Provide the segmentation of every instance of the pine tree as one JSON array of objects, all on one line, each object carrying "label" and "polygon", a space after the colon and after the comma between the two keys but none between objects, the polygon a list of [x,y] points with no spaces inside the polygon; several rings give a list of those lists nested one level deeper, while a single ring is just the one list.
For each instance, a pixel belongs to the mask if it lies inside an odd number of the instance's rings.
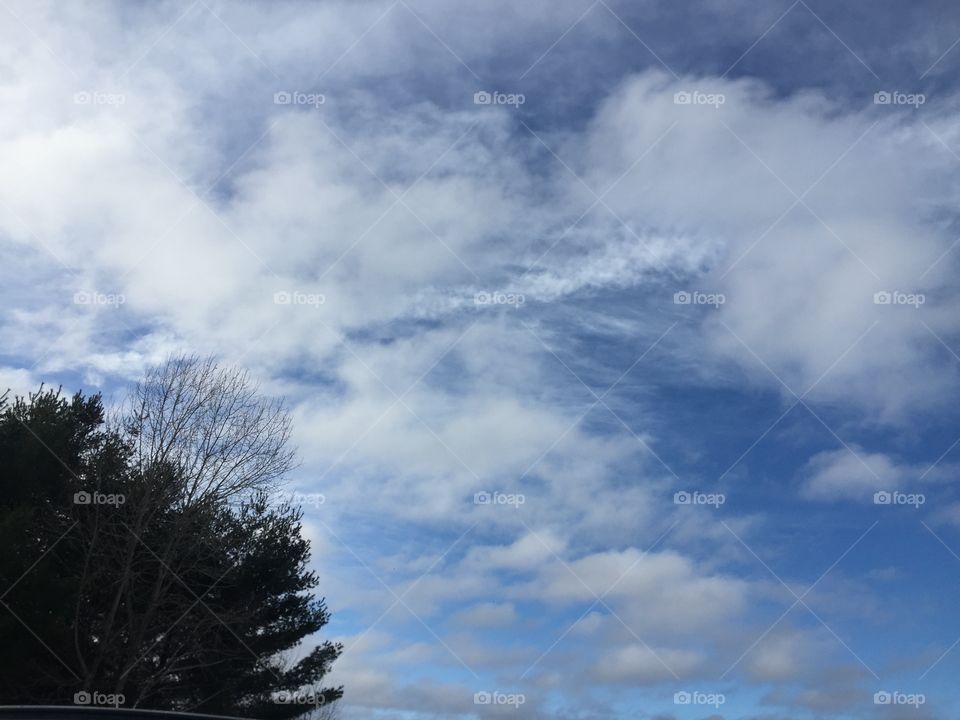
[{"label": "pine tree", "polygon": [[132,411],[118,427],[107,428],[100,396],[67,398],[48,389],[0,407],[0,585],[11,589],[0,600],[0,642],[20,652],[0,654],[0,704],[70,703],[78,691],[113,694],[129,706],[269,718],[293,718],[338,700],[343,690],[320,685],[342,648],[337,644],[312,640],[330,619],[325,602],[312,595],[318,580],[308,569],[310,545],[302,533],[300,508],[269,503],[269,491],[289,466],[292,456],[286,447],[288,420],[281,407],[258,399],[243,375],[221,369],[209,361],[181,357],[155,369],[133,393]]}]

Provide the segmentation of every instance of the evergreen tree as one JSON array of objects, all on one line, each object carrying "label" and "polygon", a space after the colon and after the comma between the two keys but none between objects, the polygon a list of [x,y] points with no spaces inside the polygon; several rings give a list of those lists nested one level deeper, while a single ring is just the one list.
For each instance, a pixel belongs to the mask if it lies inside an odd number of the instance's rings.
[{"label": "evergreen tree", "polygon": [[310,548],[301,531],[301,509],[270,504],[268,490],[279,479],[292,457],[286,447],[287,418],[278,405],[259,401],[242,375],[223,370],[210,362],[181,357],[153,371],[134,393],[133,411],[118,428],[107,428],[100,396],[68,398],[48,389],[0,406],[0,585],[9,589],[0,599],[0,642],[19,651],[0,654],[0,704],[69,703],[80,690],[124,696],[124,705],[267,718],[294,718],[339,699],[343,690],[319,685],[343,648],[330,642],[309,645],[330,618],[323,599],[313,596],[318,578],[307,570]]}]

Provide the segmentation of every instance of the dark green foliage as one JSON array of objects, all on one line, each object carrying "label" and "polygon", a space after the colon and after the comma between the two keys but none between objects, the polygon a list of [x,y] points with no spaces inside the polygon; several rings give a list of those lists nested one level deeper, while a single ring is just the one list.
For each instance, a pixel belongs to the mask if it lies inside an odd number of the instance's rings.
[{"label": "dark green foliage", "polygon": [[[136,460],[135,435],[106,428],[100,396],[68,398],[43,387],[39,393],[0,406],[0,594],[0,682],[0,704],[70,704],[79,690],[124,694],[125,705],[266,718],[291,718],[311,711],[311,704],[273,702],[277,691],[310,692],[328,704],[341,696],[341,689],[318,687],[342,648],[327,641],[308,650],[299,647],[330,620],[324,603],[312,594],[318,579],[306,569],[311,547],[300,531],[300,508],[272,505],[265,490],[253,491],[229,504],[221,498],[185,502],[183,471],[161,459],[145,464]],[[76,504],[75,493],[96,493],[113,501]],[[284,660],[296,650],[299,661]]]}]

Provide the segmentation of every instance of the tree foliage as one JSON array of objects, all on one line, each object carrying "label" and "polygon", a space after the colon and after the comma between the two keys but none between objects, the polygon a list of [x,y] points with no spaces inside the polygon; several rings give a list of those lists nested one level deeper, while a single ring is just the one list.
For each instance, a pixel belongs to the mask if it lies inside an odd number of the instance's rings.
[{"label": "tree foliage", "polygon": [[[320,685],[342,647],[331,642],[305,643],[329,622],[326,604],[313,594],[318,579],[308,568],[311,547],[302,534],[300,508],[270,502],[270,491],[292,466],[289,419],[281,404],[262,399],[243,373],[220,367],[210,360],[175,358],[150,372],[133,391],[117,423],[106,424],[100,396],[68,398],[50,388],[0,405],[0,593],[0,643],[17,651],[0,653],[0,704],[70,703],[78,691],[123,695],[125,705],[277,719],[297,716],[339,699],[343,690]],[[310,698],[313,702],[277,703],[277,697]]]}]

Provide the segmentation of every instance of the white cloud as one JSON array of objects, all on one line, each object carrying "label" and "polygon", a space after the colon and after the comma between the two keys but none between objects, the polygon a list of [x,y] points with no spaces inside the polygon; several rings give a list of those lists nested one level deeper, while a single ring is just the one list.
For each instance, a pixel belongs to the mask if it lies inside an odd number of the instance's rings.
[{"label": "white cloud", "polygon": [[490,568],[520,570],[532,570],[540,568],[564,552],[565,541],[549,532],[545,531],[538,533],[530,532],[507,546],[474,546],[464,560],[464,564],[481,570]]},{"label": "white cloud", "polygon": [[851,499],[872,503],[874,492],[902,490],[916,484],[920,473],[917,468],[896,461],[883,453],[869,453],[858,447],[852,447],[818,453],[808,463],[802,488],[803,495],[811,499],[821,500]]},{"label": "white cloud", "polygon": [[36,375],[28,370],[20,368],[0,367],[0,397],[4,392],[8,392],[7,399],[11,401],[14,396],[26,396],[35,391],[39,388],[41,381]]},{"label": "white cloud", "polygon": [[514,605],[510,603],[494,603],[480,603],[470,606],[454,615],[452,620],[457,623],[469,626],[490,626],[501,627],[509,625],[516,621],[517,615]]},{"label": "white cloud", "polygon": [[698,652],[666,648],[652,648],[639,644],[632,644],[615,651],[602,659],[596,668],[595,675],[601,682],[622,682],[646,684],[673,678],[677,675],[689,676],[697,672],[704,660],[703,656]]},{"label": "white cloud", "polygon": [[[25,23],[41,30],[42,43],[13,22],[0,29],[4,111],[0,121],[0,238],[13,252],[1,275],[10,290],[0,334],[6,353],[0,383],[17,389],[69,370],[93,386],[125,382],[170,351],[212,352],[252,368],[268,388],[290,396],[304,465],[296,479],[328,498],[307,527],[335,602],[373,620],[395,600],[326,531],[332,527],[395,587],[421,616],[485,628],[528,621],[520,603],[542,603],[549,613],[585,608],[604,592],[611,607],[681,675],[711,669],[726,646],[750,639],[750,612],[765,599],[757,585],[723,569],[732,540],[715,517],[676,514],[672,474],[648,453],[662,446],[657,417],[638,401],[630,432],[585,414],[594,398],[550,353],[595,353],[588,366],[614,360],[575,336],[587,332],[624,342],[647,336],[664,315],[683,322],[656,360],[690,384],[737,383],[809,393],[808,401],[843,407],[860,424],[899,423],[956,395],[956,370],[946,368],[938,339],[956,333],[953,255],[935,263],[954,241],[938,218],[952,207],[953,160],[916,119],[854,108],[814,92],[776,95],[760,82],[644,72],[628,77],[570,128],[536,130],[582,183],[518,123],[519,112],[471,105],[475,81],[401,3],[318,84],[329,100],[317,110],[275,106],[273,91],[311,85],[390,5],[379,3],[210,4],[263,62],[201,6],[161,38],[178,14],[169,6],[123,14],[85,3],[83,12],[43,3],[13,3]],[[579,3],[497,3],[449,11],[439,2],[416,6],[466,63],[480,67],[525,37],[530,62],[583,12]],[[400,681],[380,669],[438,660],[428,647],[388,632],[372,635],[337,664],[352,703],[370,708],[472,712],[472,691],[455,683]],[[912,483],[920,468],[856,446],[815,455],[803,477],[803,494],[812,499],[854,498]],[[622,625],[593,681],[649,684],[670,677],[651,651],[624,638]],[[748,670],[764,681],[795,678],[809,657],[803,634],[785,634],[760,647]],[[694,288],[725,293],[726,304],[695,316],[670,303],[673,291]],[[588,643],[609,639],[617,626],[602,609],[587,615],[572,634]],[[456,536],[476,522],[478,529],[436,567],[432,533]],[[725,94],[720,109],[676,105],[674,93],[691,89]],[[474,307],[476,291],[523,292],[524,307]],[[923,308],[873,304],[878,289],[926,293]],[[523,509],[473,505],[479,490],[524,493]],[[77,306],[71,298],[79,290],[123,293],[120,308]],[[125,92],[123,105],[74,105],[74,92]],[[949,144],[958,141],[952,118],[933,112],[924,121]],[[317,305],[276,305],[279,290],[323,294]],[[676,548],[641,552],[677,519]],[[497,646],[463,638],[464,652],[486,664]],[[623,31],[611,17],[612,28],[587,21],[580,30],[588,40]],[[413,70],[419,78],[443,77],[444,89],[398,81]],[[740,31],[751,37],[769,25],[752,12]],[[412,618],[401,606],[382,621],[392,630]],[[570,669],[552,656],[541,670],[545,679]],[[642,369],[631,378],[641,399],[649,382]],[[157,39],[159,44],[125,76],[124,71]],[[749,519],[725,517],[739,532]],[[618,303],[590,305],[614,292]]]}]

